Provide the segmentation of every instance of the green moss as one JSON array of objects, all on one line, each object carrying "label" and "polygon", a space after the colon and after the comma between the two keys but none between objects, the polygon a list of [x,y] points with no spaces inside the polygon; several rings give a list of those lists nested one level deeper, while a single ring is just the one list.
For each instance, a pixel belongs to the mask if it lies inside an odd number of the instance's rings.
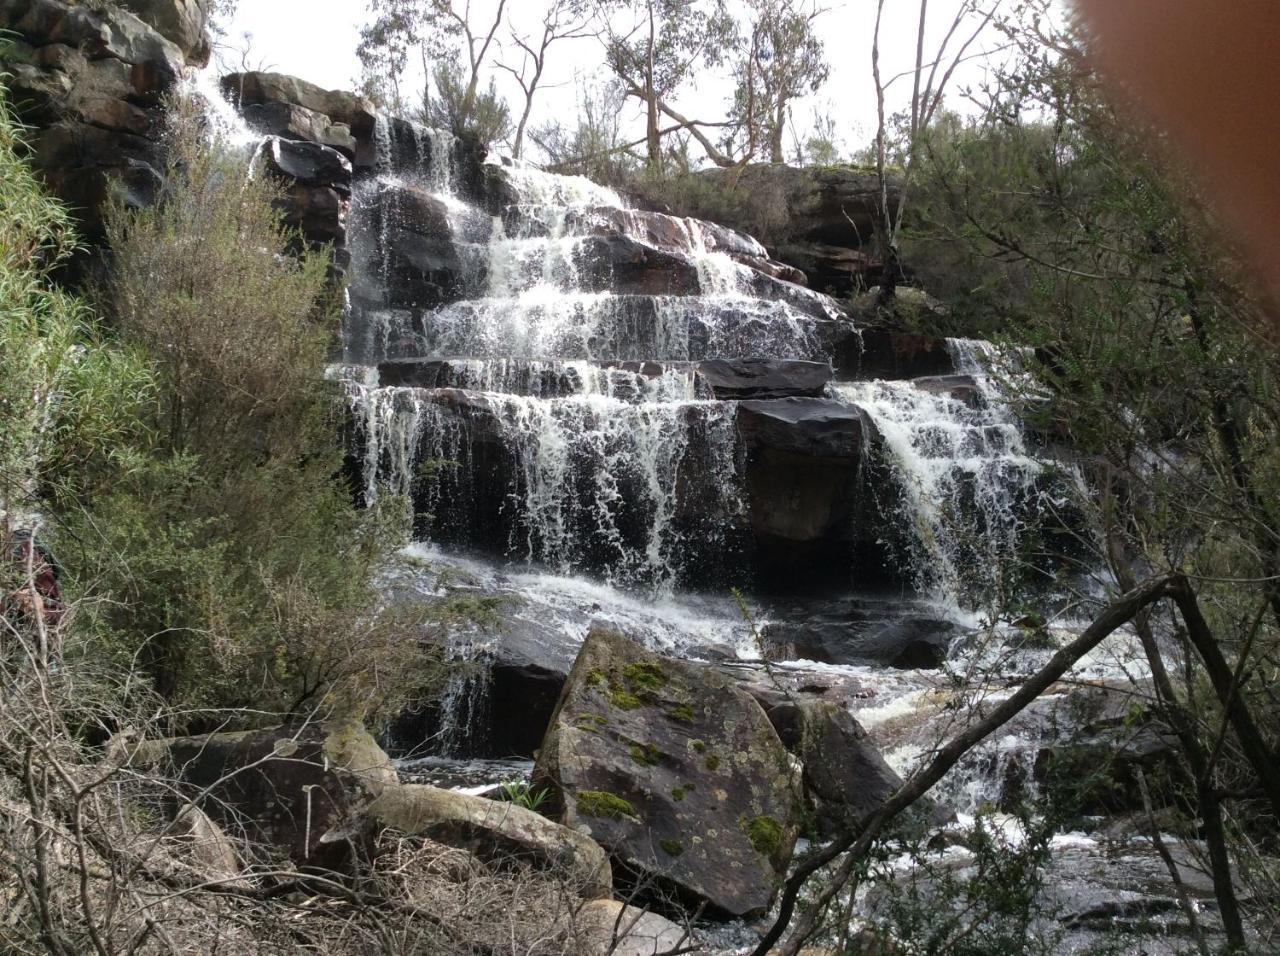
[{"label": "green moss", "polygon": [[679,785],[671,790],[671,795],[674,800],[678,801],[682,801],[687,794],[695,790],[695,786],[691,783]]},{"label": "green moss", "polygon": [[680,856],[684,851],[683,845],[677,840],[662,840],[659,845],[668,856],[676,857]]},{"label": "green moss", "polygon": [[705,760],[706,769],[713,772],[719,769],[720,763],[720,758],[715,755],[708,755]]},{"label": "green moss", "polygon": [[577,810],[585,816],[617,820],[628,819],[639,822],[639,816],[631,803],[615,794],[602,791],[585,790],[577,792],[575,799]]},{"label": "green moss", "polygon": [[639,661],[625,665],[622,670],[623,679],[629,688],[638,694],[648,693],[653,694],[660,690],[669,683],[669,679],[663,671],[661,664],[655,661]]},{"label": "green moss", "polygon": [[656,746],[648,743],[632,742],[629,748],[630,755],[636,762],[646,766],[654,766],[659,763],[662,755]]},{"label": "green moss", "polygon": [[575,719],[575,723],[582,729],[587,730],[593,730],[604,727],[608,725],[608,719],[602,715],[588,712],[584,712]]},{"label": "green moss", "polygon": [[686,703],[681,703],[672,707],[667,713],[670,718],[679,722],[688,724],[694,722],[695,716],[692,707]]},{"label": "green moss", "polygon": [[706,752],[707,746],[705,742],[699,739],[691,739],[689,744],[695,752],[700,753],[700,754]]},{"label": "green moss", "polygon": [[618,709],[628,711],[637,709],[643,706],[644,702],[637,696],[619,687],[612,686],[608,695],[609,702]]},{"label": "green moss", "polygon": [[590,670],[586,676],[585,681],[588,686],[594,687],[603,684],[605,680],[603,673],[598,670]]},{"label": "green moss", "polygon": [[782,825],[775,819],[768,816],[757,816],[743,822],[739,825],[755,850],[765,856],[774,856],[781,847],[782,835]]}]

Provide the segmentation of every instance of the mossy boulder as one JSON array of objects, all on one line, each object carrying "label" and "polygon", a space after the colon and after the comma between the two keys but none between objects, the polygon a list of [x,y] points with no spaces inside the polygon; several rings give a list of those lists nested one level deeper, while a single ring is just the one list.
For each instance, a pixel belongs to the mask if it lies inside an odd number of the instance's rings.
[{"label": "mossy boulder", "polygon": [[186,785],[191,802],[215,821],[279,851],[300,865],[330,867],[342,865],[346,855],[321,839],[391,787],[399,786],[397,776],[387,755],[357,720],[337,720],[264,729],[143,742],[129,752],[130,763],[166,769]]},{"label": "mossy boulder", "polygon": [[765,913],[789,862],[797,832],[798,809],[789,757],[763,711],[753,698],[711,668],[656,656],[619,634],[597,627],[591,630],[571,671],[535,767],[535,786],[549,786],[556,796],[552,809],[562,823],[587,833],[611,853],[619,879],[695,905],[705,901],[708,914],[736,918]]},{"label": "mossy boulder", "polygon": [[327,843],[358,840],[366,852],[376,856],[389,836],[422,837],[437,843],[464,849],[488,863],[499,864],[516,861],[555,871],[581,896],[591,899],[608,896],[611,890],[611,868],[605,851],[586,835],[563,826],[515,803],[496,801],[424,785],[405,785],[387,789],[365,808],[345,831],[334,831],[322,838]]}]

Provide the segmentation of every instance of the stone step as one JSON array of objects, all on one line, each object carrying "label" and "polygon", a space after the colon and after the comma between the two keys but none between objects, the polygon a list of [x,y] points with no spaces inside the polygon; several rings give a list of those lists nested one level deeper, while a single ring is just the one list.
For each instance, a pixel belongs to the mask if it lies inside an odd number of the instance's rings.
[{"label": "stone step", "polygon": [[833,373],[828,363],[777,359],[710,359],[698,363],[675,361],[605,362],[504,359],[485,360],[461,358],[423,359],[412,358],[386,361],[378,365],[379,381],[384,386],[428,388],[459,388],[550,399],[581,395],[599,395],[631,401],[659,401],[712,399],[733,400],[793,397],[821,397]]}]

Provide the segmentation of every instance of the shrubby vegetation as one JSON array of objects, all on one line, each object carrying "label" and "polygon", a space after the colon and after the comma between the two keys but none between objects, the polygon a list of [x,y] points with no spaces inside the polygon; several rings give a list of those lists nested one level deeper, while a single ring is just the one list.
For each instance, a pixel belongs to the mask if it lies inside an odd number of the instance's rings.
[{"label": "shrubby vegetation", "polygon": [[67,214],[42,194],[16,154],[18,132],[4,119],[3,403],[4,510],[11,525],[39,512],[46,537],[75,576],[63,586],[79,606],[72,623],[80,652],[127,668],[140,664],[163,699],[179,710],[243,708],[284,715],[336,710],[372,716],[432,688],[436,667],[412,637],[422,614],[381,608],[371,580],[398,540],[396,528],[376,512],[358,512],[343,474],[338,422],[340,395],[324,379],[324,364],[336,327],[336,297],[327,276],[327,252],[290,254],[298,245],[274,208],[275,186],[234,155],[207,147],[190,112],[176,110],[166,193],[159,205],[138,212],[117,204],[108,215],[112,259],[108,282],[94,296],[96,310],[53,286],[49,274],[75,247]]}]

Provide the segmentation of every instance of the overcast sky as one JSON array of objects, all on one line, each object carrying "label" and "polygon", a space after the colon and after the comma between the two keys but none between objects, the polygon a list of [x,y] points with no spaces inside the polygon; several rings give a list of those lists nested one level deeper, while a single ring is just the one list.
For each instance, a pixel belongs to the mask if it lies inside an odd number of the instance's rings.
[{"label": "overcast sky", "polygon": [[[368,19],[367,0],[243,0],[230,28],[232,45],[243,45],[242,34],[250,34],[249,61],[252,68],[266,68],[304,78],[329,88],[352,88],[359,83],[360,67],[355,54],[360,28]],[[869,64],[876,5],[874,0],[828,0],[828,10],[819,21],[832,67],[830,80],[816,96],[796,105],[792,115],[799,126],[808,128],[815,110],[835,118],[847,153],[866,144],[875,131],[875,99]],[[552,118],[567,119],[575,115],[579,86],[605,77],[600,44],[594,39],[567,41],[551,50],[545,88],[536,100],[532,126]],[[914,57],[918,7],[914,0],[888,0],[882,27],[882,69],[886,78],[910,68]],[[713,120],[723,117],[730,86],[712,75],[702,75],[676,99],[681,109],[692,118]],[[508,0],[509,15],[514,28],[531,34],[540,26],[543,0]],[[961,0],[936,0],[931,5],[929,33],[935,45],[946,30]],[[976,58],[957,72],[951,102],[960,107],[959,88],[982,81],[985,63]],[[890,110],[910,99],[910,79],[903,79],[891,88]],[[472,0],[477,20],[492,19],[497,0]],[[498,72],[499,87],[514,101],[520,97],[510,77]],[[975,48],[996,49],[999,37],[986,35]],[[510,44],[499,56],[518,53]]]}]

